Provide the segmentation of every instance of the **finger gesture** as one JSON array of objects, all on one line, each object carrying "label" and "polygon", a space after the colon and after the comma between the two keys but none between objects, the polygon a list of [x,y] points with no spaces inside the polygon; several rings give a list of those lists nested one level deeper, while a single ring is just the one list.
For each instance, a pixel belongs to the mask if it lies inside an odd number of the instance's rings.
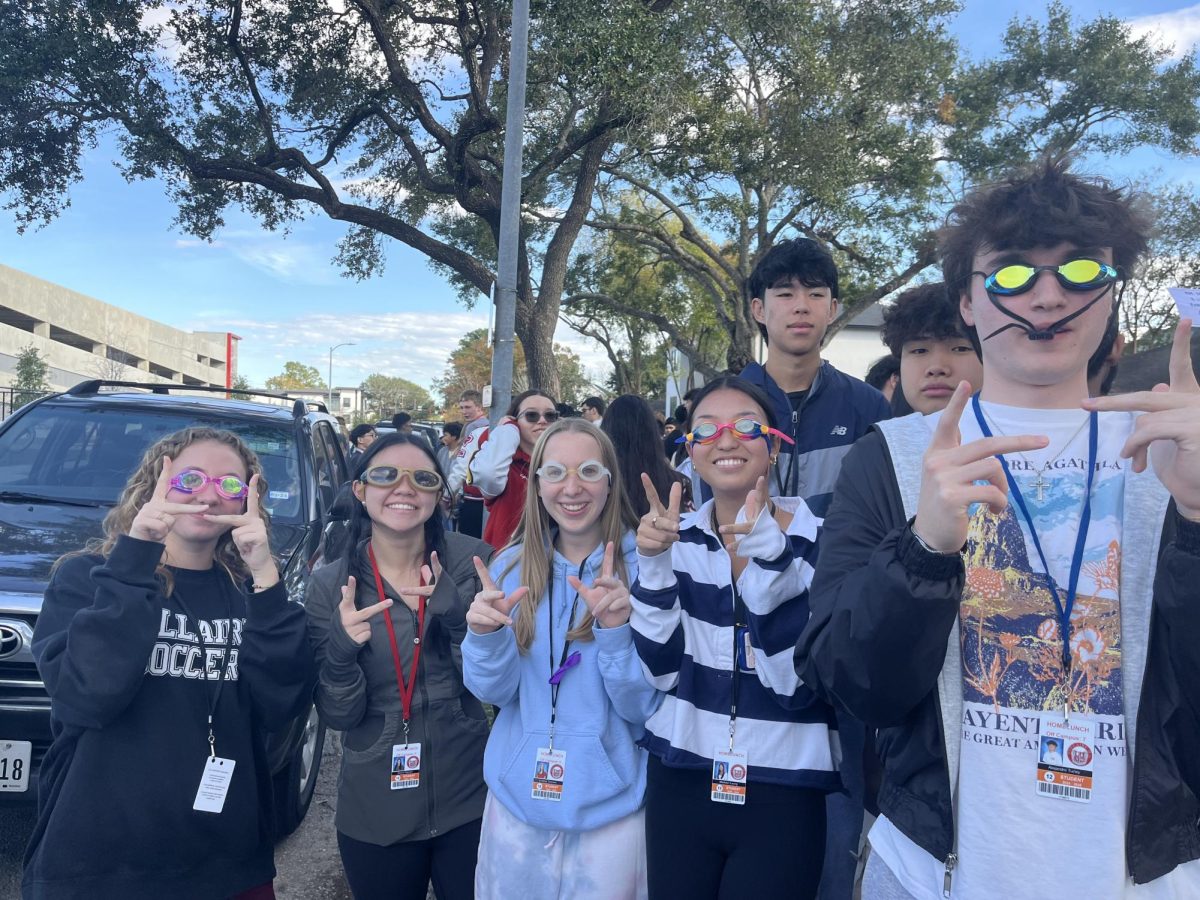
[{"label": "finger gesture", "polygon": [[987,437],[963,445],[958,425],[971,391],[969,383],[963,380],[957,386],[936,427],[924,457],[922,480],[914,529],[924,542],[937,552],[954,553],[961,549],[966,540],[969,525],[968,512],[973,504],[986,503],[993,513],[1000,513],[1007,505],[1007,484],[1003,468],[996,455],[1044,448],[1049,441],[1045,436],[1029,435]]},{"label": "finger gesture", "polygon": [[205,514],[205,518],[212,522],[232,526],[231,538],[240,556],[254,577],[256,583],[260,584],[274,575],[274,581],[278,577],[274,561],[271,555],[266,523],[260,512],[259,491],[259,475],[255,474],[249,480],[245,511],[239,514]]},{"label": "finger gesture", "polygon": [[1175,500],[1180,513],[1188,518],[1200,520],[1200,389],[1192,363],[1190,351],[1192,324],[1191,319],[1181,319],[1175,333],[1169,363],[1169,383],[1156,385],[1153,390],[1108,397],[1091,398],[1082,404],[1088,410],[1142,412],[1136,419],[1133,431],[1121,451],[1121,457],[1132,459],[1134,472],[1143,472],[1150,461],[1157,477]]},{"label": "finger gesture", "polygon": [[614,575],[615,544],[610,541],[606,546],[599,578],[595,579],[592,585],[586,585],[574,575],[567,575],[568,582],[584,601],[596,621],[604,628],[614,628],[625,624],[630,619],[631,607],[629,590],[622,580]]},{"label": "finger gesture", "polygon": [[677,480],[671,487],[668,502],[665,506],[647,473],[641,473],[641,479],[646,498],[650,507],[649,512],[641,518],[637,533],[637,550],[643,557],[655,556],[669,549],[679,538],[679,527],[682,486]]},{"label": "finger gesture", "polygon": [[475,556],[473,560],[482,588],[476,595],[466,614],[466,620],[470,630],[478,634],[492,633],[505,625],[513,625],[509,614],[515,606],[528,592],[528,588],[523,586],[507,594],[497,587],[481,558]]},{"label": "finger gesture", "polygon": [[203,513],[209,506],[204,503],[181,503],[168,501],[172,475],[172,459],[165,455],[162,459],[161,470],[151,497],[139,510],[129,528],[129,535],[136,539],[163,543],[179,516]]},{"label": "finger gesture", "polygon": [[421,566],[421,577],[423,584],[418,586],[395,587],[396,592],[405,597],[430,597],[434,592],[443,572],[437,553],[433,551],[430,558],[430,564]]},{"label": "finger gesture", "polygon": [[767,479],[765,476],[759,476],[754,489],[748,493],[744,508],[745,516],[743,521],[720,526],[720,533],[724,537],[727,549],[732,549],[742,537],[750,533],[763,510],[769,508],[770,504]]},{"label": "finger gesture", "polygon": [[355,600],[356,594],[356,578],[350,575],[346,585],[341,587],[341,598],[338,609],[342,626],[349,638],[361,647],[369,641],[371,634],[370,619],[392,606],[394,602],[389,598],[385,598],[378,602],[362,609],[356,608]]}]

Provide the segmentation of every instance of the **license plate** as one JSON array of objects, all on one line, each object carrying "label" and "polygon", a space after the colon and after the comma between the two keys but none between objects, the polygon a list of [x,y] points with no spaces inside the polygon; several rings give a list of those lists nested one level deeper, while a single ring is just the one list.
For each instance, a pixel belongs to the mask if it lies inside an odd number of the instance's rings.
[{"label": "license plate", "polygon": [[0,792],[24,792],[28,789],[31,752],[31,743],[27,741],[16,741],[0,740]]}]

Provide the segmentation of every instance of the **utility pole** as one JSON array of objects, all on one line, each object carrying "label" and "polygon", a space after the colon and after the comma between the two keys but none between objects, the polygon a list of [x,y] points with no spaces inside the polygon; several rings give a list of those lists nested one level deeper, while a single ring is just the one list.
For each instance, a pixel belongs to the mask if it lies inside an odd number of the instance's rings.
[{"label": "utility pole", "polygon": [[335,345],[329,348],[329,362],[328,373],[327,396],[327,410],[334,415],[332,400],[333,386],[333,354],[336,349],[345,346],[354,346],[356,342],[343,342]]},{"label": "utility pole", "polygon": [[514,0],[512,18],[509,75],[497,273],[494,290],[495,322],[493,341],[491,422],[495,424],[506,410],[511,400],[513,379],[515,318],[521,203],[521,184],[523,160],[523,119],[525,107],[529,19],[529,0]]}]

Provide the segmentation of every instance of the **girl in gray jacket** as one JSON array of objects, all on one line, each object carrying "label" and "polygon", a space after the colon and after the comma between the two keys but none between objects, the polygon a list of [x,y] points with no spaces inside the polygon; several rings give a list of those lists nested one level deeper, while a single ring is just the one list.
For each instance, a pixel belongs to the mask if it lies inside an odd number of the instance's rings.
[{"label": "girl in gray jacket", "polygon": [[320,669],[316,706],[329,727],[345,732],[336,819],[339,848],[349,885],[357,900],[424,900],[431,877],[439,900],[471,899],[485,792],[481,763],[489,729],[481,704],[463,687],[460,645],[466,629],[465,613],[479,587],[471,557],[487,557],[491,548],[477,539],[445,531],[437,508],[445,480],[428,446],[401,432],[377,440],[357,462],[353,483],[354,503],[346,558],[315,573],[306,599],[310,633]]}]

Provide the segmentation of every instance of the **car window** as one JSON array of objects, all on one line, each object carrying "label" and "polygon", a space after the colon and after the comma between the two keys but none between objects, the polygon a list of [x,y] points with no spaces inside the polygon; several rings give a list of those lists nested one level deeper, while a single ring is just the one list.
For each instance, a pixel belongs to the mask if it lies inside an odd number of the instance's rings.
[{"label": "car window", "polygon": [[267,505],[279,522],[301,523],[302,499],[298,456],[291,426],[221,419],[198,419],[193,416],[140,408],[112,406],[60,406],[44,404],[22,415],[0,434],[0,491],[37,494],[53,499],[115,502],[148,447],[162,437],[191,425],[202,425],[236,432],[260,457],[268,484]]}]

